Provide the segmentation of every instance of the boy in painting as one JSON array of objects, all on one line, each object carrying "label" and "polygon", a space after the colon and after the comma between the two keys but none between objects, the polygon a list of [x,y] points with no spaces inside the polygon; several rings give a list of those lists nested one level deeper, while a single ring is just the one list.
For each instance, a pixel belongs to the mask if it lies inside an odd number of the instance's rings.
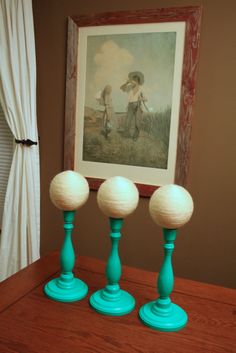
[{"label": "boy in painting", "polygon": [[128,103],[127,114],[125,124],[125,136],[130,137],[135,141],[138,139],[140,131],[140,123],[142,116],[143,111],[142,110],[142,104],[145,104],[146,99],[145,98],[142,91],[141,86],[144,82],[144,76],[141,72],[137,71],[136,72],[132,72],[128,74],[128,79],[125,84],[120,87],[121,90],[128,93]]},{"label": "boy in painting", "polygon": [[101,134],[104,135],[104,136],[106,139],[111,131],[111,122],[113,113],[113,109],[111,93],[112,93],[112,88],[110,85],[106,85],[102,91],[101,90],[100,95],[98,101],[100,105],[104,106],[104,110],[102,120],[102,125]]}]

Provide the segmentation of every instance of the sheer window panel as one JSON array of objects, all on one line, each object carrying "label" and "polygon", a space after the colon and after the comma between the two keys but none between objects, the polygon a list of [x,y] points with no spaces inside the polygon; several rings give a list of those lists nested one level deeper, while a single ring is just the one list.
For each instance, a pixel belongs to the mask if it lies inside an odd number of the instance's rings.
[{"label": "sheer window panel", "polygon": [[6,121],[1,105],[0,106],[0,231],[2,227],[2,222],[3,210],[5,198],[6,191],[11,165],[13,154],[13,137],[11,132]]}]

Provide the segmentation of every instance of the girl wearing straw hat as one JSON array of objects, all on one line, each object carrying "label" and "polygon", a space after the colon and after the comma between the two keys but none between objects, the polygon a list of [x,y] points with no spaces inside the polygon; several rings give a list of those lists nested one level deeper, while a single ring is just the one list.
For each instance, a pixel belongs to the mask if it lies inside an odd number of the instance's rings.
[{"label": "girl wearing straw hat", "polygon": [[101,134],[107,139],[109,134],[111,131],[111,122],[113,114],[113,107],[111,93],[112,93],[112,89],[111,85],[106,85],[102,91],[99,91],[95,97],[100,105],[102,105],[104,108],[102,119],[102,125]]}]

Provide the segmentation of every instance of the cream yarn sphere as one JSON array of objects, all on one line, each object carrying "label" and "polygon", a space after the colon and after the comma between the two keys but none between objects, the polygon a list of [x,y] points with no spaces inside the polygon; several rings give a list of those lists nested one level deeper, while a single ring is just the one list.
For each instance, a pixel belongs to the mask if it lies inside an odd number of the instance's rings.
[{"label": "cream yarn sphere", "polygon": [[87,201],[89,194],[89,188],[87,180],[80,174],[72,170],[68,170],[60,173],[55,176],[51,182],[49,192],[51,200],[56,207],[62,210],[67,211],[73,211],[79,208]]},{"label": "cream yarn sphere", "polygon": [[161,187],[155,191],[150,200],[149,209],[151,216],[155,223],[159,225],[164,228],[172,229],[176,229],[182,226],[188,222],[193,212],[194,207],[192,198],[188,191],[182,187],[174,184],[166,185]]},{"label": "cream yarn sphere", "polygon": [[133,212],[136,208],[138,204],[139,198],[139,193],[134,183],[130,180],[124,177],[119,176],[115,176],[108,179],[102,183],[98,191],[97,198],[98,205],[101,210],[106,216],[114,218],[124,218]]}]

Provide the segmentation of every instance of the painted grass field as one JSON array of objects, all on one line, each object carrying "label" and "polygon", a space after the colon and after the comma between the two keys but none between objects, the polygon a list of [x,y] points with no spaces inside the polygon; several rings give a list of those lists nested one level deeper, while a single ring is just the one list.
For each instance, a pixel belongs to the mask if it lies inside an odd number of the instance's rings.
[{"label": "painted grass field", "polygon": [[125,118],[125,113],[115,113],[112,122],[112,130],[107,139],[101,134],[102,120],[102,112],[97,112],[87,109],[85,116],[84,131],[83,154],[83,160],[89,161],[118,164],[146,167],[165,169],[167,168],[168,155],[169,137],[171,111],[168,107],[165,111],[157,113],[143,113],[139,138],[135,141],[130,138],[124,137],[123,129]]}]

